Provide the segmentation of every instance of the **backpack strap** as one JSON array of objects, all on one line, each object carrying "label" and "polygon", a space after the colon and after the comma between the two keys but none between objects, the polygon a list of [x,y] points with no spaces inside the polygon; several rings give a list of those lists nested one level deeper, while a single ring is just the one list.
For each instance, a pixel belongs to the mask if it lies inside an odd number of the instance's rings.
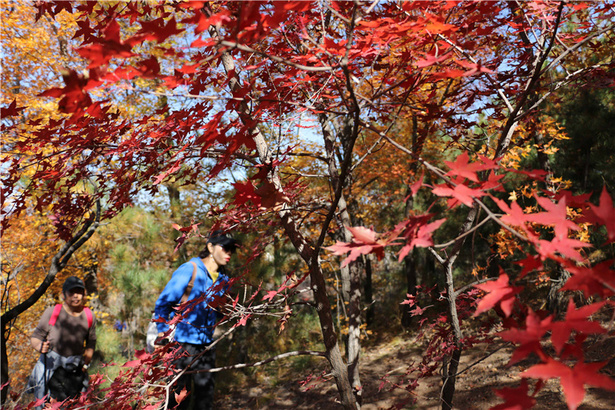
[{"label": "backpack strap", "polygon": [[180,304],[186,302],[188,299],[192,290],[197,270],[197,266],[195,262],[191,261],[193,265],[193,270],[191,278],[184,292],[180,301]]},{"label": "backpack strap", "polygon": [[87,308],[89,307],[84,307],[84,309],[86,316],[88,324],[88,328],[89,330],[92,326],[93,322],[93,315],[91,309]]},{"label": "backpack strap", "polygon": [[53,327],[55,324],[60,313],[62,309],[62,304],[56,304],[53,311],[51,316],[49,322],[50,327]]},{"label": "backpack strap", "polygon": [[[62,304],[56,304],[53,311],[51,316],[49,322],[50,327],[53,327],[55,324],[62,309]],[[84,307],[84,309],[86,316],[88,324],[88,329],[92,327],[93,321],[93,316],[92,312],[88,307]]]}]

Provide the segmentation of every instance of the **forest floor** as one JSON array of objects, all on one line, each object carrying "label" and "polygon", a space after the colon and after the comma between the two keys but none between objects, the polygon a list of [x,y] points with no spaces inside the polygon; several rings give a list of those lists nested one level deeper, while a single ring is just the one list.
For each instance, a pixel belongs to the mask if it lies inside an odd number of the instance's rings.
[{"label": "forest floor", "polygon": [[[400,388],[393,388],[390,383],[381,388],[384,378],[395,383],[403,380],[409,363],[419,363],[422,358],[422,349],[410,340],[399,337],[386,337],[367,343],[361,358],[361,379],[363,386],[363,410],[391,409],[438,409],[441,384],[439,376],[423,380],[413,392],[406,391],[402,381]],[[341,409],[334,381],[331,377],[319,377],[327,368],[324,360],[317,365],[299,372],[290,368],[279,370],[276,377],[262,377],[239,384],[228,391],[217,395],[215,409],[316,409],[320,410]],[[486,410],[504,401],[494,393],[494,389],[517,387],[520,381],[519,373],[536,363],[538,360],[526,359],[512,366],[507,366],[513,347],[504,341],[476,346],[463,353],[459,369],[463,373],[457,378],[453,409],[472,410]],[[615,378],[615,331],[605,335],[598,335],[588,341],[586,362],[608,361],[602,372]],[[549,380],[536,395],[537,404],[534,409],[567,409],[559,380]],[[615,392],[599,389],[587,388],[585,398],[578,410],[615,409]],[[310,373],[313,377],[310,382],[304,383]]]}]

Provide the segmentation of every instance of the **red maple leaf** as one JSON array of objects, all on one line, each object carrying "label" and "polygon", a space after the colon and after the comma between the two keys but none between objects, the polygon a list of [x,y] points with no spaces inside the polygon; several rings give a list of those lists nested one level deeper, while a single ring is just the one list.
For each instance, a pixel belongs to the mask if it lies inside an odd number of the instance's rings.
[{"label": "red maple leaf", "polygon": [[379,260],[384,256],[384,247],[376,241],[376,233],[368,228],[362,227],[348,227],[354,238],[352,243],[346,243],[338,241],[335,245],[325,248],[334,251],[334,255],[341,255],[350,252],[350,255],[342,262],[341,266],[343,267],[357,258],[362,254],[366,254],[375,252]]},{"label": "red maple leaf", "polygon": [[261,199],[261,208],[274,208],[279,206],[283,203],[289,202],[289,199],[284,193],[277,189],[273,183],[267,180],[263,180],[263,181],[257,189],[253,192],[258,195]]},{"label": "red maple leaf", "polygon": [[183,388],[180,393],[175,393],[175,397],[176,403],[180,403],[187,397],[188,393],[188,392],[186,388]]},{"label": "red maple leaf", "polygon": [[499,169],[499,165],[498,163],[501,159],[502,158],[491,159],[482,155],[479,154],[478,156],[480,160],[483,164],[480,169],[481,170]]},{"label": "red maple leaf", "polygon": [[65,88],[52,88],[41,93],[39,96],[62,97],[58,104],[61,111],[68,113],[74,112],[81,108],[85,108],[92,104],[91,96],[85,91],[100,84],[98,79],[96,70],[91,70],[90,74],[93,78],[88,78],[71,69],[63,74],[63,79],[65,83]]},{"label": "red maple leaf", "polygon": [[483,284],[476,285],[474,286],[488,293],[479,302],[475,313],[474,314],[475,317],[499,304],[506,317],[510,316],[515,299],[515,295],[524,287],[512,287],[509,283],[509,278],[506,273],[502,272],[497,280],[493,281],[489,281]]},{"label": "red maple leaf", "polygon": [[251,316],[252,315],[249,314],[242,316],[235,326],[236,327],[240,326],[244,326],[246,325],[248,320]]},{"label": "red maple leaf", "polygon": [[551,358],[548,358],[547,363],[536,365],[521,374],[522,377],[528,377],[546,380],[559,377],[569,409],[576,410],[583,399],[585,394],[584,385],[599,387],[611,390],[615,390],[615,381],[603,374],[596,372],[606,364],[606,362],[588,363],[579,360],[573,369],[562,363]]},{"label": "red maple leaf", "polygon": [[455,162],[445,161],[444,160],[445,164],[451,169],[444,175],[450,176],[454,176],[463,177],[475,182],[479,182],[476,173],[476,172],[484,168],[480,163],[469,163],[469,157],[467,151],[465,151],[456,158]]},{"label": "red maple leaf", "polygon": [[491,198],[506,215],[500,218],[503,223],[514,226],[519,226],[523,227],[527,219],[527,215],[523,211],[516,201],[513,201],[509,207],[506,202],[490,195]]},{"label": "red maple leaf", "polygon": [[421,316],[428,308],[432,307],[432,305],[422,308],[416,305],[415,307],[411,312],[410,310],[411,316]]},{"label": "red maple leaf", "polygon": [[524,378],[518,388],[511,388],[495,389],[495,394],[504,399],[506,402],[491,408],[490,410],[519,410],[531,408],[537,403],[533,396],[528,396],[528,384]]},{"label": "red maple leaf", "polygon": [[341,263],[342,268],[356,259],[362,254],[375,253],[380,261],[384,256],[384,247],[393,244],[396,238],[396,230],[391,234],[386,236],[382,236],[378,240],[378,234],[372,230],[364,227],[347,227],[353,236],[353,241],[349,243],[338,241],[334,245],[324,248],[334,252],[335,255],[342,255],[350,252],[350,255]]},{"label": "red maple leaf", "polygon": [[24,109],[26,107],[19,107],[18,109],[16,101],[17,100],[13,100],[11,104],[6,108],[0,108],[0,118],[5,118],[16,115]]},{"label": "red maple leaf", "polygon": [[527,221],[541,224],[547,226],[553,226],[556,237],[561,238],[567,237],[568,229],[579,230],[579,227],[571,221],[567,219],[566,198],[564,197],[556,204],[547,198],[541,197],[536,197],[538,203],[547,211],[527,215]]},{"label": "red maple leaf", "polygon": [[132,368],[139,367],[142,363],[142,361],[140,360],[131,360],[133,361],[129,361],[123,364],[122,367],[128,367]]},{"label": "red maple leaf", "polygon": [[254,186],[251,181],[246,181],[242,182],[236,182],[233,184],[235,191],[234,203],[239,206],[244,204],[249,201],[253,203],[255,206],[259,207],[261,203],[261,197],[255,193]]},{"label": "red maple leaf", "polygon": [[540,343],[543,337],[550,329],[550,325],[552,321],[552,316],[542,319],[532,310],[528,308],[528,313],[525,319],[525,329],[518,328],[514,328],[499,333],[499,336],[504,340],[520,344],[512,355],[509,364],[513,364],[525,358],[531,353],[535,353],[541,356],[542,350]]},{"label": "red maple leaf", "polygon": [[198,226],[200,223],[193,224],[189,226],[185,227],[181,227],[180,225],[173,223],[172,227],[182,233],[179,237],[174,240],[177,244],[174,250],[175,253],[192,235],[201,236],[198,231]]},{"label": "red maple leaf", "polygon": [[505,175],[501,174],[497,174],[492,172],[493,173],[489,173],[488,180],[481,184],[481,189],[485,191],[491,190],[496,191],[502,192],[505,190],[502,186],[501,179],[503,179]]},{"label": "red maple leaf", "polygon": [[432,189],[432,191],[435,195],[447,197],[453,197],[470,208],[473,204],[474,198],[480,198],[486,194],[481,189],[477,189],[471,188],[463,184],[459,184],[451,188],[448,186],[443,184],[437,186]]},{"label": "red maple leaf", "polygon": [[290,287],[285,284],[283,284],[276,290],[268,291],[267,293],[262,299],[266,301],[267,300],[268,300],[272,301],[275,296],[280,293],[289,288]]},{"label": "red maple leaf", "polygon": [[422,186],[423,186],[423,182],[424,176],[422,173],[420,177],[414,184],[411,185],[411,196],[414,197]]},{"label": "red maple leaf", "polygon": [[400,303],[403,305],[408,305],[408,307],[411,307],[415,305],[416,303],[416,296],[411,294],[407,294],[406,296],[406,300]]},{"label": "red maple leaf", "polygon": [[422,68],[430,66],[438,63],[444,61],[450,57],[451,53],[449,52],[450,53],[445,53],[440,56],[435,55],[431,53],[429,53],[425,54],[425,58],[421,60],[416,61],[415,64],[417,68]]},{"label": "red maple leaf", "polygon": [[559,354],[567,341],[568,341],[573,330],[579,332],[588,334],[597,333],[606,333],[606,330],[597,322],[587,320],[590,316],[604,306],[605,302],[596,303],[575,309],[575,304],[570,297],[565,319],[551,324],[552,332],[551,339],[556,352]]},{"label": "red maple leaf", "polygon": [[608,260],[591,267],[585,267],[571,266],[566,269],[573,274],[567,281],[561,290],[580,290],[584,292],[586,298],[596,294],[603,299],[607,298],[615,294],[615,271],[611,267],[613,264],[613,260]]},{"label": "red maple leaf", "polygon": [[543,170],[532,170],[528,171],[512,169],[508,169],[508,171],[528,176],[531,180],[542,181],[544,182],[545,178],[548,174],[548,172]]},{"label": "red maple leaf", "polygon": [[88,68],[100,67],[108,63],[112,58],[117,57],[127,58],[133,56],[132,50],[132,46],[139,42],[143,42],[143,38],[135,37],[124,42],[120,40],[120,27],[118,22],[113,18],[102,31],[104,38],[98,38],[96,43],[76,49],[77,53],[90,61]]},{"label": "red maple leaf", "polygon": [[180,226],[179,224],[173,223],[172,226],[175,229],[181,232],[185,232],[187,233],[189,232],[198,233],[198,225],[200,225],[200,221],[199,223],[194,224],[184,227]]},{"label": "red maple leaf", "polygon": [[535,255],[529,255],[524,259],[514,263],[523,267],[523,268],[519,275],[520,279],[529,273],[535,270],[539,270],[543,269],[543,264],[541,260],[542,259]]},{"label": "red maple leaf", "polygon": [[612,199],[605,187],[604,186],[600,198],[600,205],[596,206],[590,203],[590,210],[584,219],[584,220],[601,225],[604,225],[607,231],[608,243],[615,241],[615,210]]},{"label": "red maple leaf", "polygon": [[171,17],[165,25],[164,18],[160,18],[149,21],[138,21],[141,25],[141,30],[137,34],[144,34],[144,40],[155,40],[159,42],[162,42],[173,35],[179,34],[183,30],[178,29],[176,21],[174,17]]},{"label": "red maple leaf", "polygon": [[441,219],[428,224],[425,222],[434,214],[428,214],[417,217],[413,217],[408,220],[397,225],[394,231],[397,231],[403,229],[403,235],[406,239],[407,243],[400,251],[399,256],[399,261],[403,260],[414,247],[428,247],[433,245],[432,233],[440,227],[447,219]]},{"label": "red maple leaf", "polygon": [[466,76],[466,71],[455,69],[448,69],[450,70],[445,70],[428,77],[428,81],[433,81],[439,79],[452,78],[456,78]]},{"label": "red maple leaf", "polygon": [[559,201],[564,197],[567,205],[572,207],[579,208],[587,208],[589,204],[589,198],[591,197],[591,193],[583,194],[579,195],[575,195],[571,192],[566,190],[562,190],[553,196],[554,199]]},{"label": "red maple leaf", "polygon": [[177,161],[172,167],[164,171],[164,172],[157,176],[153,182],[153,185],[157,185],[161,183],[167,176],[174,173],[180,169],[181,165],[181,161]]},{"label": "red maple leaf", "polygon": [[592,245],[584,242],[566,237],[562,238],[556,237],[551,240],[533,239],[537,252],[545,259],[549,258],[558,260],[557,254],[560,254],[571,259],[579,261],[583,260],[583,256],[579,252],[577,248],[587,247]]}]

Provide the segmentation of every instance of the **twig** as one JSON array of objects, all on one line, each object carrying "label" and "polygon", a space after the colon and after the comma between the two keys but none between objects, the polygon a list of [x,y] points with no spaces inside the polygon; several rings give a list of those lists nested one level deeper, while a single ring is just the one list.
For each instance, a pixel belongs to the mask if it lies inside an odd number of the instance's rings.
[{"label": "twig", "polygon": [[187,371],[186,374],[205,373],[212,373],[219,372],[224,370],[228,370],[244,368],[261,366],[268,363],[289,357],[298,356],[312,356],[325,357],[327,353],[316,351],[294,351],[277,355],[264,360],[252,363],[243,363],[221,367],[208,369],[196,370],[191,371]]},{"label": "twig", "polygon": [[503,346],[500,346],[492,352],[485,356],[479,359],[454,375],[455,377],[467,371],[479,363],[485,360],[503,348]]}]

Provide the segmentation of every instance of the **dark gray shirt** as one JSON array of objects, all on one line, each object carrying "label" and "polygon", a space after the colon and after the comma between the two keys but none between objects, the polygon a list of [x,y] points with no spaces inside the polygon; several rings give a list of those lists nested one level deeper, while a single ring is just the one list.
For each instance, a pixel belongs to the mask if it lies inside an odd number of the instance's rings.
[{"label": "dark gray shirt", "polygon": [[96,340],[96,319],[93,314],[93,324],[88,330],[88,322],[85,312],[81,312],[80,316],[73,316],[68,313],[62,308],[54,326],[50,330],[49,321],[53,312],[54,306],[46,308],[31,337],[41,340],[47,339],[50,343],[50,349],[65,357],[76,355],[83,355],[86,348],[95,348]]}]

